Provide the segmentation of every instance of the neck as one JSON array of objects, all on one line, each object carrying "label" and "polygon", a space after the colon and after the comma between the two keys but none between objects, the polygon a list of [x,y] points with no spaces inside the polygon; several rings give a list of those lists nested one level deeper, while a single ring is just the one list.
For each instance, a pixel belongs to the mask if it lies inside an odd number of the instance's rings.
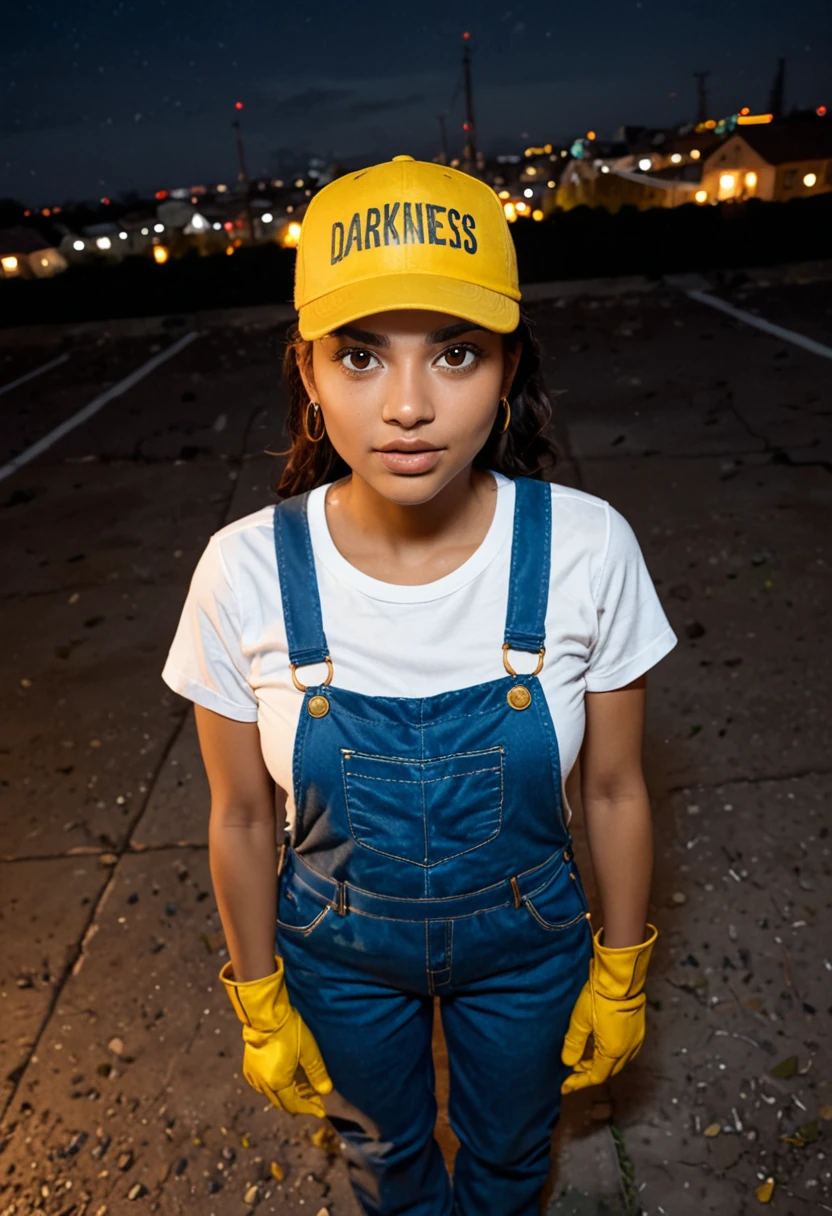
[{"label": "neck", "polygon": [[468,466],[427,502],[409,505],[392,502],[355,473],[329,489],[326,500],[327,521],[334,541],[344,554],[363,567],[362,557],[375,562],[385,558],[420,563],[430,559],[430,553],[461,547],[473,549],[481,542],[491,523],[496,505],[496,482],[487,471]]}]

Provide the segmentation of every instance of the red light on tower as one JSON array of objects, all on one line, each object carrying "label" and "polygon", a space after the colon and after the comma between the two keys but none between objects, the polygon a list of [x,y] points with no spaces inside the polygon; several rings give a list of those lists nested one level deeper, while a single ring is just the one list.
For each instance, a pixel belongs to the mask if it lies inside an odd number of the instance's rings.
[{"label": "red light on tower", "polygon": [[750,114],[750,110],[749,107],[743,107],[739,112],[741,116],[746,116]]},{"label": "red light on tower", "polygon": [[470,33],[466,31],[467,32],[464,32],[462,36],[465,41],[469,40],[470,38]]},{"label": "red light on tower", "polygon": [[826,105],[822,105],[817,108],[816,112],[818,116],[822,117],[826,115],[827,111]]},{"label": "red light on tower", "polygon": [[236,101],[235,104],[235,109],[239,111],[241,111],[244,107],[244,103],[241,101]]},{"label": "red light on tower", "polygon": [[467,121],[462,124],[462,127],[463,131],[468,132],[470,129],[470,125]]},{"label": "red light on tower", "polygon": [[162,200],[168,197],[168,191],[165,189],[161,189],[155,192],[155,198],[158,200]]}]

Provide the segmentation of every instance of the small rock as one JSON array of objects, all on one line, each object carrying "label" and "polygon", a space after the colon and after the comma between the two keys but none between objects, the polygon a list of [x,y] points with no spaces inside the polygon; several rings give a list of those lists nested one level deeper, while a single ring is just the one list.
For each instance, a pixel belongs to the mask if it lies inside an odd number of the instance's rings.
[{"label": "small rock", "polygon": [[122,1055],[124,1051],[124,1044],[122,1039],[118,1037],[113,1037],[108,1044],[108,1050],[109,1050],[118,1056]]},{"label": "small rock", "polygon": [[686,903],[687,899],[686,895],[682,892],[677,891],[672,893],[671,902],[676,905],[682,905]]},{"label": "small rock", "polygon": [[697,621],[688,621],[684,625],[686,636],[690,639],[695,639],[704,636],[706,631],[703,625]]},{"label": "small rock", "polygon": [[131,1188],[127,1196],[128,1200],[134,1201],[147,1193],[145,1187],[140,1183],[136,1183]]},{"label": "small rock", "polygon": [[124,1171],[128,1170],[132,1165],[134,1161],[134,1156],[132,1150],[127,1150],[119,1155],[117,1163],[119,1170]]},{"label": "small rock", "polygon": [[118,861],[118,857],[112,853],[104,853],[98,856],[98,864],[103,867],[108,868],[117,865]]},{"label": "small rock", "polygon": [[244,1201],[247,1205],[252,1206],[256,1205],[260,1197],[260,1192],[258,1184],[254,1184],[249,1186],[244,1195]]},{"label": "small rock", "polygon": [[285,1177],[285,1171],[276,1161],[272,1161],[270,1165],[270,1173],[273,1178],[278,1181],[283,1181]]},{"label": "small rock", "polygon": [[174,1170],[175,1176],[181,1176],[187,1168],[188,1163],[187,1158],[183,1157],[178,1160]]}]

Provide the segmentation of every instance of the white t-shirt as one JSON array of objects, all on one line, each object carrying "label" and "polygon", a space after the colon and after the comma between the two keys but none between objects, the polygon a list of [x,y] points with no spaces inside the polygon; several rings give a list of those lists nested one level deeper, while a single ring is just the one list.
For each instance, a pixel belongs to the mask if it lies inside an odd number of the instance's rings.
[{"label": "white t-shirt", "polygon": [[[507,604],[515,491],[514,481],[494,473],[499,488],[493,521],[481,545],[460,567],[438,580],[423,585],[393,585],[368,576],[349,563],[336,548],[326,523],[324,485],[309,494],[308,515],[324,628],[334,668],[333,684],[367,695],[423,697],[504,677],[502,650]],[[556,730],[564,785],[581,748],[585,726],[584,693],[621,688],[657,663],[678,641],[665,615],[631,526],[607,501],[578,490],[552,484],[552,550],[544,665],[539,675]],[[294,823],[292,768],[293,745],[303,697],[291,680],[273,532],[273,504],[230,523],[212,535],[197,565],[161,677],[174,691],[228,718],[258,723],[265,763],[276,784],[287,793],[287,824]],[[538,656],[512,650],[511,661],[517,672],[534,669]],[[302,683],[313,684],[326,678],[323,663],[300,669]],[[564,790],[564,818],[572,818]]]}]

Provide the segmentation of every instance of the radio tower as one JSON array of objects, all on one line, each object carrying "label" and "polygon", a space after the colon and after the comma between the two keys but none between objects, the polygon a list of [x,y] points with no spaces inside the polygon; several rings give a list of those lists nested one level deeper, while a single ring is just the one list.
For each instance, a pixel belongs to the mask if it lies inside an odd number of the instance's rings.
[{"label": "radio tower", "polygon": [[462,168],[465,172],[473,173],[477,162],[476,139],[476,131],[474,115],[470,65],[470,33],[466,31],[463,35],[463,67],[466,108],[466,120],[462,126],[466,134],[466,141],[463,152]]}]

